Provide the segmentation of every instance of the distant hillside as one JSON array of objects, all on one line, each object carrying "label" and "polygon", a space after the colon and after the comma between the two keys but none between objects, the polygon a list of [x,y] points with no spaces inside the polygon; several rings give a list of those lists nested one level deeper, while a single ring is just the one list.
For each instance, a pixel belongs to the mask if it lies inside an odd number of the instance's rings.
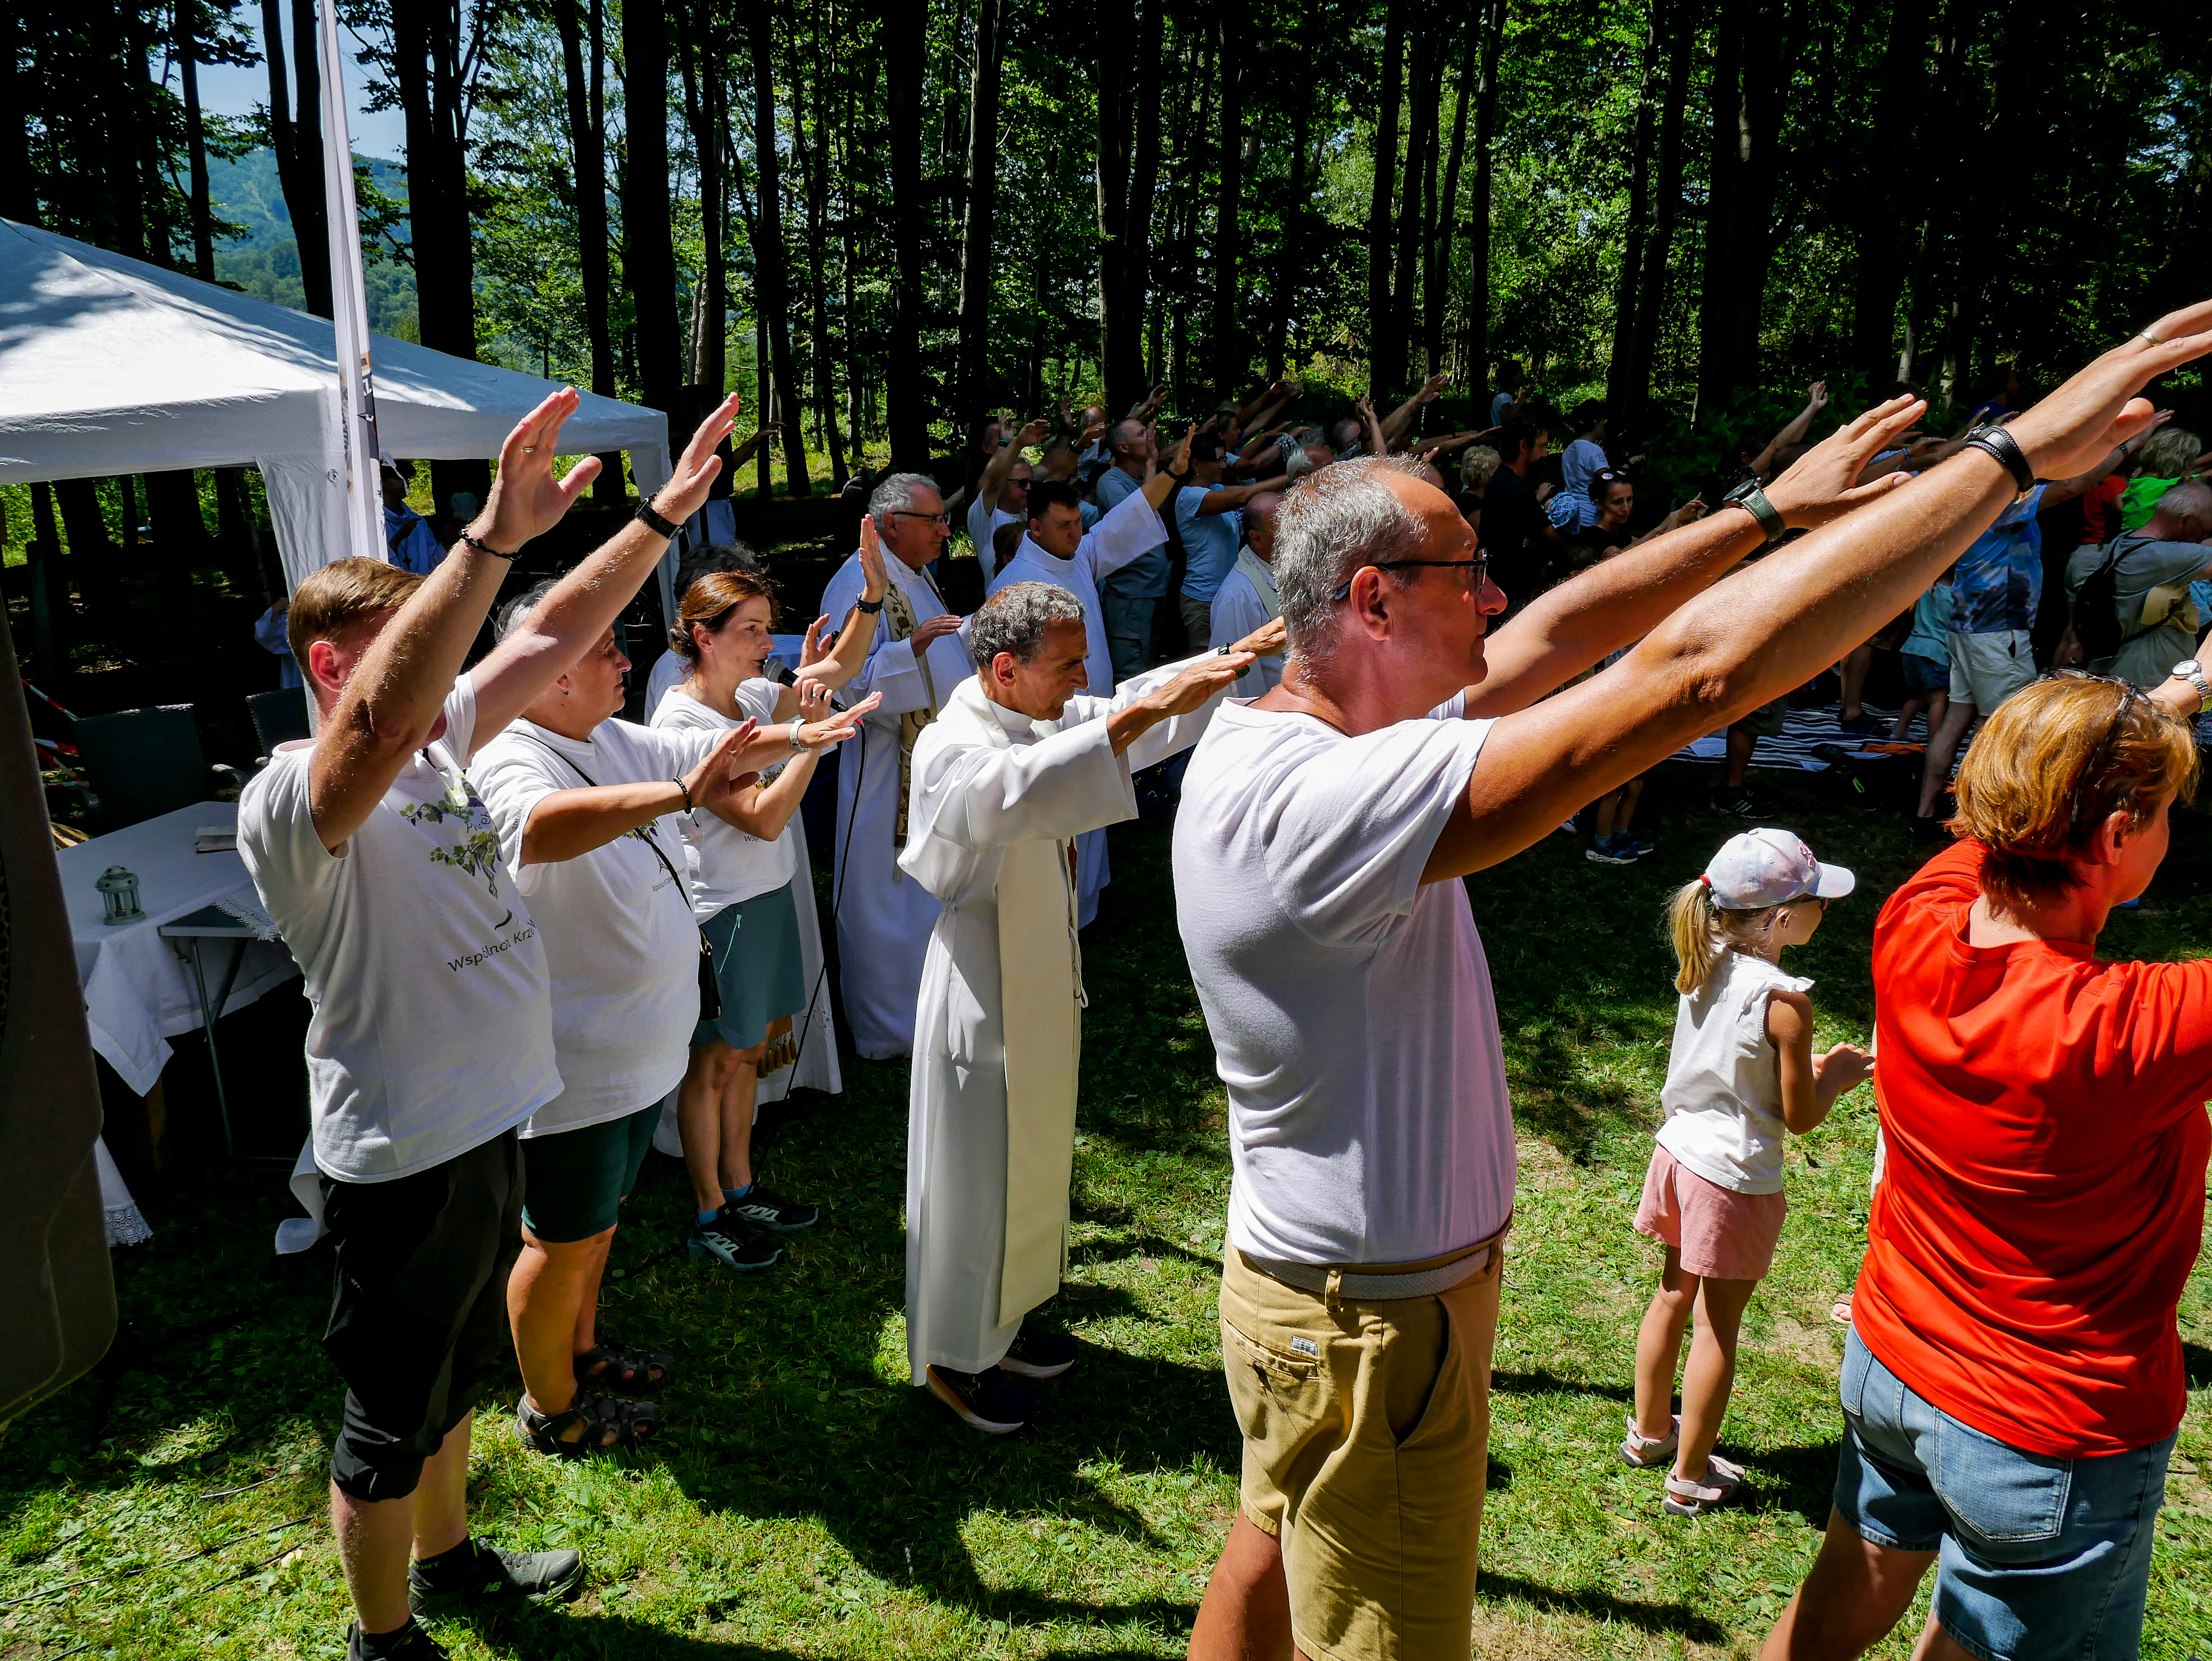
[{"label": "distant hillside", "polygon": [[[304,304],[300,251],[272,152],[264,147],[233,160],[210,159],[210,201],[218,217],[245,228],[243,234],[218,246],[214,256],[217,278],[264,301],[297,308]],[[369,326],[380,333],[411,340],[417,338],[414,273],[391,256],[390,241],[408,242],[405,169],[402,164],[380,158],[361,158],[368,173],[368,189],[362,192],[363,248]],[[390,223],[390,237],[373,231],[378,217],[373,191],[403,210]],[[318,248],[310,256],[321,260],[328,256]]]}]

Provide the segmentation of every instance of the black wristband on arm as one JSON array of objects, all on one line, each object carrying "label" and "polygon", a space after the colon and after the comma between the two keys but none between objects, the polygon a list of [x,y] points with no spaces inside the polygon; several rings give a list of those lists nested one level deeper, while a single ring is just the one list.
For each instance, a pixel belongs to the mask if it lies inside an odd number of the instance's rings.
[{"label": "black wristband on arm", "polygon": [[2033,489],[2037,482],[2034,470],[2016,439],[2002,427],[1990,427],[1976,433],[1966,440],[1964,447],[1978,449],[2000,461],[2012,477],[2021,496]]},{"label": "black wristband on arm", "polygon": [[664,538],[673,538],[680,529],[678,524],[659,513],[649,499],[641,499],[633,515],[633,519],[644,523]]}]

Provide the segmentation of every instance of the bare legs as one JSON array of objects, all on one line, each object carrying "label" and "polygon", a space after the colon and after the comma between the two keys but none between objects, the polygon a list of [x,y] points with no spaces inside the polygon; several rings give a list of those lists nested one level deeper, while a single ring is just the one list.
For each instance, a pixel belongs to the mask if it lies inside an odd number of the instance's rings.
[{"label": "bare legs", "polygon": [[1279,1541],[1253,1524],[1240,1510],[1209,1584],[1194,1623],[1188,1653],[1189,1661],[1277,1661],[1305,1660],[1294,1648],[1291,1629],[1289,1600]]},{"label": "bare legs", "polygon": [[1875,649],[1871,643],[1863,643],[1850,653],[1840,666],[1841,689],[1839,711],[1841,720],[1847,722],[1863,715],[1863,692],[1872,665]]},{"label": "bare legs", "polygon": [[1893,741],[1903,739],[1914,716],[1924,708],[1928,717],[1928,730],[1931,739],[1942,726],[1948,708],[1948,691],[1941,687],[1930,692],[1912,694],[1904,701],[1890,736]]},{"label": "bare legs", "polygon": [[1977,715],[1974,704],[1950,699],[1939,725],[1933,725],[1925,758],[1917,814],[1922,818],[1931,817],[1949,781],[1951,766],[1960,743]]},{"label": "bare legs", "polygon": [[1635,1406],[1638,1433],[1662,1440],[1670,1433],[1674,1378],[1683,1334],[1694,1309],[1701,1310],[1683,1378],[1680,1442],[1674,1474],[1688,1481],[1703,1481],[1731,1392],[1741,1315],[1758,1281],[1702,1279],[1680,1269],[1679,1249],[1668,1247],[1661,1286],[1648,1308],[1639,1329],[1635,1374]]},{"label": "bare legs", "polygon": [[395,1631],[410,1620],[407,1576],[410,1557],[432,1558],[459,1544],[469,1534],[464,1509],[471,1425],[465,1417],[445,1439],[437,1453],[426,1461],[416,1491],[401,1498],[372,1502],[352,1498],[333,1484],[331,1492],[332,1524],[348,1585],[362,1631],[376,1634]]},{"label": "bare legs", "polygon": [[765,1043],[738,1051],[718,1037],[693,1049],[678,1097],[678,1127],[697,1212],[719,1210],[726,1190],[740,1190],[750,1183],[750,1144],[758,1083],[758,1064],[767,1048]]},{"label": "bare legs", "polygon": [[[1884,1637],[1907,1609],[1936,1553],[1895,1550],[1866,1541],[1832,1511],[1819,1556],[1806,1581],[1787,1606],[1760,1652],[1761,1661],[1851,1661]],[[1966,1661],[1971,1654],[1942,1631],[1931,1616],[1914,1648],[1912,1661]]]},{"label": "bare legs", "polygon": [[[523,1249],[509,1277],[508,1310],[527,1402],[539,1415],[558,1415],[573,1407],[577,1390],[574,1359],[594,1343],[596,1302],[614,1231],[611,1228],[581,1241],[544,1243],[525,1229]],[[578,1439],[582,1427],[573,1427],[565,1439]]]},{"label": "bare legs", "polygon": [[1640,798],[1642,780],[1640,776],[1619,790],[1609,793],[1600,800],[1595,807],[1594,836],[1597,841],[1603,842],[1617,834],[1626,836]]}]

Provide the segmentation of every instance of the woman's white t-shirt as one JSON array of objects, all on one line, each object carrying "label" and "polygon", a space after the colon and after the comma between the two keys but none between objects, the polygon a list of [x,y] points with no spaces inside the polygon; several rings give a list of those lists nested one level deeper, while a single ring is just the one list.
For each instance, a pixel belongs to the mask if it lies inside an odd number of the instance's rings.
[{"label": "woman's white t-shirt", "polygon": [[578,1129],[628,1115],[661,1099],[682,1080],[698,1014],[698,935],[685,884],[670,874],[646,838],[649,832],[678,874],[685,869],[677,813],[665,815],[576,858],[552,863],[521,864],[522,834],[537,804],[554,793],[587,787],[666,782],[693,769],[715,740],[712,733],[657,731],[616,719],[603,722],[586,741],[572,739],[520,719],[478,751],[474,775],[498,829],[504,859],[542,931],[551,985],[552,1029],[563,1089],[534,1115],[522,1134],[526,1138]]},{"label": "woman's white t-shirt", "polygon": [[1814,981],[1790,976],[1762,958],[1731,950],[1723,952],[1704,987],[1680,998],[1662,1100],[1667,1116],[1656,1138],[1683,1166],[1718,1186],[1744,1194],[1778,1193],[1784,1189],[1783,1153],[1785,1126],[1782,1118],[1778,1050],[1766,1034],[1766,1017],[1771,995],[1777,990],[1808,991]]},{"label": "woman's white t-shirt", "polygon": [[[683,824],[684,843],[690,870],[691,897],[696,916],[702,921],[726,907],[791,884],[797,869],[796,814],[775,839],[759,839],[712,813],[701,812]],[[711,743],[749,717],[766,725],[773,723],[781,689],[777,684],[758,677],[739,683],[732,698],[740,718],[726,718],[678,686],[670,689],[655,708],[650,722],[653,728],[707,734]]]}]

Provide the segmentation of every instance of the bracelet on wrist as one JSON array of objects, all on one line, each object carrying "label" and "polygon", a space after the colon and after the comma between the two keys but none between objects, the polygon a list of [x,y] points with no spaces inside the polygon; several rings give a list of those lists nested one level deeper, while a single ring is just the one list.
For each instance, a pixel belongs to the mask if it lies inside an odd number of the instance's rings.
[{"label": "bracelet on wrist", "polygon": [[854,608],[864,613],[871,615],[879,613],[884,608],[884,601],[881,599],[872,601],[863,599],[854,601]]},{"label": "bracelet on wrist", "polygon": [[660,514],[649,499],[641,499],[633,514],[634,519],[645,524],[664,538],[673,538],[678,532],[678,524]]},{"label": "bracelet on wrist", "polygon": [[684,805],[683,811],[689,816],[693,817],[696,824],[696,810],[693,800],[687,785],[679,776],[671,780],[678,790],[682,797]]},{"label": "bracelet on wrist", "polygon": [[458,539],[477,551],[489,557],[503,560],[510,560],[515,556],[511,552],[505,552],[492,547],[468,530],[465,529],[459,532]]},{"label": "bracelet on wrist", "polygon": [[1990,427],[1974,433],[1966,440],[1964,447],[1978,450],[1997,460],[2011,476],[2021,497],[2033,489],[2037,482],[2034,469],[2016,438],[2002,427]]},{"label": "bracelet on wrist", "polygon": [[794,753],[803,753],[811,748],[802,738],[802,722],[795,718],[792,722],[788,745]]}]

